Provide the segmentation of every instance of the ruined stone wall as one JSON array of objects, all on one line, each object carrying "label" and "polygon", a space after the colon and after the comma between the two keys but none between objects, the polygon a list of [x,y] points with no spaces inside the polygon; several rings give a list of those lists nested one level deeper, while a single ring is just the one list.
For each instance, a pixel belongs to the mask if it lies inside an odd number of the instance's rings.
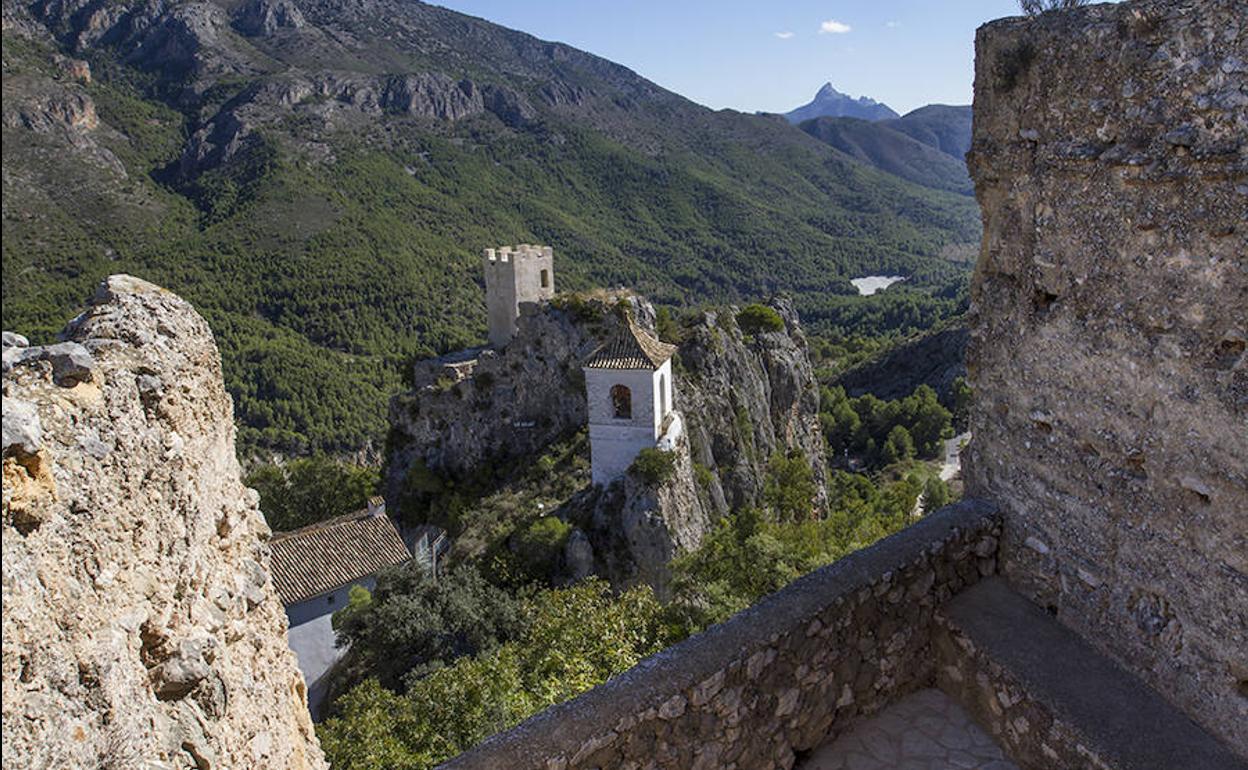
[{"label": "ruined stone wall", "polygon": [[219,355],[207,323],[186,303],[163,289],[127,276],[114,276],[101,286],[91,307],[66,329],[67,343],[33,348],[5,334],[3,394],[3,755],[5,768],[266,768],[299,770],[325,767],[307,710],[303,681],[287,644],[285,615],[269,576],[268,529],[258,508],[258,495],[243,486],[235,454],[232,406],[222,381]]},{"label": "ruined stone wall", "polygon": [[875,712],[898,696],[931,684],[935,674],[932,641],[935,607],[996,569],[998,521],[991,506],[968,501],[938,511],[908,529],[804,577],[729,620],[641,662],[631,670],[573,700],[550,709],[441,766],[447,770],[575,770],[583,768],[702,770],[725,768],[764,770],[792,767],[796,757],[846,728],[856,717]]},{"label": "ruined stone wall", "polygon": [[1003,505],[1002,569],[1013,585],[1142,678],[1238,751],[1248,755],[1248,274],[1248,8],[1242,0],[1161,0],[1098,6],[988,24],[977,35],[974,136],[970,165],[983,211],[985,240],[973,287],[972,340],[967,360],[977,401],[965,471],[968,493]]}]

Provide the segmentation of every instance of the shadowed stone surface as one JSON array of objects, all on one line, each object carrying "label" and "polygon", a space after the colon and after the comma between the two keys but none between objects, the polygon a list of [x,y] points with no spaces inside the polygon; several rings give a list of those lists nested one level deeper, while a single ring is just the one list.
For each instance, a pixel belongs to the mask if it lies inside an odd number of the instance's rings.
[{"label": "shadowed stone surface", "polygon": [[997,576],[975,585],[940,609],[937,622],[948,630],[937,634],[935,645],[941,657],[938,680],[943,690],[953,693],[1025,767],[1049,770],[1112,768],[1119,770],[1152,770],[1156,768],[1198,768],[1202,770],[1248,770],[1248,764],[1236,759],[1226,748],[1159,695],[1007,585]]},{"label": "shadowed stone surface", "polygon": [[964,709],[939,690],[927,688],[895,702],[878,715],[864,721],[837,739],[816,749],[809,758],[796,765],[797,770],[967,770],[1018,770],[989,735],[974,723]]},{"label": "shadowed stone surface", "polygon": [[973,284],[968,370],[976,399],[964,472],[967,494],[1000,502],[1005,518],[1000,570],[1010,583],[1248,759],[1248,355],[1248,7],[1243,0],[1140,0],[986,24],[977,34],[973,148],[969,160],[984,218],[984,243]]}]

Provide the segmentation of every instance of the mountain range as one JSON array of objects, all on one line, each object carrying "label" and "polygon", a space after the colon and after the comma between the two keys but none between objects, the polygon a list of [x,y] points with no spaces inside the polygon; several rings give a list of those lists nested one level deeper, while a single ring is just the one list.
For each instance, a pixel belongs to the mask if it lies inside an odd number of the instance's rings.
[{"label": "mountain range", "polygon": [[[504,243],[537,242],[555,245],[557,283],[563,290],[626,284],[669,306],[736,300],[787,290],[813,329],[846,327],[860,307],[848,278],[867,273],[903,273],[907,303],[948,303],[965,280],[966,267],[941,259],[942,251],[978,240],[981,225],[972,200],[871,168],[777,117],[708,110],[600,57],[437,7],[404,0],[224,0],[123,4],[72,0],[3,1],[3,326],[46,341],[107,273],[130,272],[166,286],[192,301],[208,319],[219,344],[245,451],[346,451],[379,444],[384,433],[384,403],[412,359],[480,343],[486,329],[479,250]],[[899,325],[923,314],[896,313]]]},{"label": "mountain range", "polygon": [[970,195],[974,192],[965,163],[965,154],[969,150],[971,130],[971,108],[966,106],[929,105],[896,119],[875,122],[849,117],[819,117],[804,121],[799,126],[803,131],[849,155],[909,181],[936,189]]},{"label": "mountain range", "polygon": [[791,123],[797,124],[807,120],[822,117],[849,117],[872,121],[894,119],[901,116],[887,105],[865,96],[854,98],[840,92],[829,81],[819,89],[812,101],[785,114],[786,119]]}]

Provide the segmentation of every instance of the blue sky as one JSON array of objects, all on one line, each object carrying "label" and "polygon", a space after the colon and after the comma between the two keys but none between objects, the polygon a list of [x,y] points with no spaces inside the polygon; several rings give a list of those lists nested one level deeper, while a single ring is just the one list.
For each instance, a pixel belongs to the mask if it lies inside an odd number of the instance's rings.
[{"label": "blue sky", "polygon": [[971,96],[974,30],[986,21],[1019,13],[1016,0],[878,0],[874,2],[835,2],[807,0],[764,2],[688,0],[434,0],[437,4],[552,40],[564,42],[622,64],[665,87],[709,107],[782,112],[808,102],[823,83],[830,81],[842,92],[873,97],[903,113],[928,103],[970,104]]}]

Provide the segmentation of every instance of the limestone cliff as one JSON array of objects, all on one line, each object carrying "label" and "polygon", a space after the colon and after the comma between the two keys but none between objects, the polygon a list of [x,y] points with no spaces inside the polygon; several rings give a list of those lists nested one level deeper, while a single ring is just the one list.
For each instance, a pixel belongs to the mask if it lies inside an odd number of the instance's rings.
[{"label": "limestone cliff", "polygon": [[[785,321],[784,330],[746,335],[736,326],[736,308],[705,312],[684,327],[674,370],[674,408],[682,415],[685,429],[676,446],[677,473],[657,490],[630,476],[602,492],[587,491],[563,512],[588,535],[597,570],[619,583],[662,582],[664,564],[676,553],[695,547],[713,521],[735,508],[760,502],[767,463],[773,452],[794,450],[810,458],[822,499],[825,470],[818,421],[818,391],[799,320],[787,300],[772,302]],[[519,320],[517,335],[504,350],[469,351],[416,365],[415,388],[392,399],[386,497],[401,509],[411,468],[422,467],[451,478],[485,474],[508,465],[530,461],[554,440],[584,427],[587,419],[582,363],[621,323],[615,304],[625,298],[641,326],[654,329],[654,310],[642,298],[610,296],[594,299],[562,296],[547,304],[526,306]],[[585,546],[578,534],[576,548]]]},{"label": "limestone cliff", "polygon": [[5,768],[83,767],[134,768],[323,768],[325,764],[308,715],[302,680],[285,640],[285,618],[268,573],[267,528],[257,506],[257,495],[243,486],[235,456],[231,400],[223,388],[218,352],[207,324],[187,303],[165,290],[128,276],[113,276],[101,285],[88,311],[72,321],[59,345],[31,348],[15,335],[5,334],[3,396],[3,748]]},{"label": "limestone cliff", "polygon": [[977,40],[974,141],[970,162],[984,216],[985,246],[974,281],[972,335],[967,364],[977,399],[966,472],[968,494],[997,500],[1006,514],[1001,564],[1010,581],[1240,751],[1248,755],[1248,353],[1248,18],[1243,0],[1156,0],[1095,6],[1029,20],[1004,20],[981,28]]}]

